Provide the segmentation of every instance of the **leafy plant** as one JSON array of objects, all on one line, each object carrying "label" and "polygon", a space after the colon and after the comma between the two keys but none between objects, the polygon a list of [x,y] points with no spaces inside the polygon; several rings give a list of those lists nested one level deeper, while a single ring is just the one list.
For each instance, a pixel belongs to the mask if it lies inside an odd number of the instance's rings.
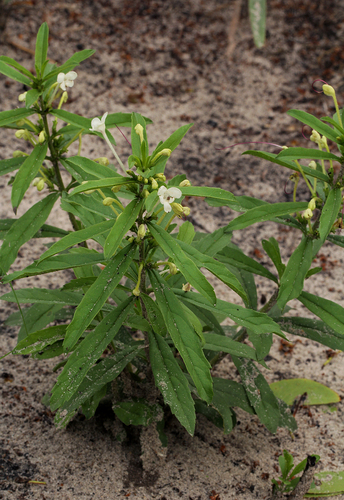
[{"label": "leafy plant", "polygon": [[[295,477],[299,474],[305,471],[307,464],[307,458],[300,462],[298,465],[294,466],[294,458],[287,450],[283,450],[283,455],[279,455],[279,463],[282,475],[277,479],[272,479],[273,487],[273,491],[274,495],[277,492],[288,493],[294,490],[297,486],[301,478],[302,477]],[[320,459],[320,456],[316,455],[311,455],[311,456],[316,464]],[[310,487],[314,486],[314,482]]]},{"label": "leafy plant", "polygon": [[[333,233],[342,226],[343,150],[344,136],[340,113],[321,121],[304,112],[292,111],[291,115],[312,126],[319,149],[290,148],[277,155],[254,151],[247,152],[292,170],[295,183],[293,202],[271,204],[255,198],[234,195],[220,188],[191,186],[185,175],[177,175],[167,182],[164,172],[168,159],[192,125],[185,125],[160,142],[150,155],[146,128],[150,121],[139,114],[107,113],[92,120],[62,109],[77,76],[74,68],[94,52],[89,49],[76,53],[60,67],[47,61],[48,25],[42,24],[37,36],[35,59],[35,75],[9,57],[0,56],[0,72],[29,88],[19,98],[24,107],[0,113],[0,126],[14,130],[16,136],[32,144],[31,154],[16,150],[11,158],[0,161],[0,174],[16,172],[11,179],[13,208],[15,214],[24,196],[34,184],[43,198],[20,217],[1,221],[0,227],[3,243],[0,252],[2,282],[11,284],[14,280],[67,269],[73,270],[75,277],[59,289],[33,288],[14,290],[1,296],[3,300],[31,305],[8,317],[7,324],[20,324],[18,343],[11,353],[17,355],[30,354],[36,359],[59,358],[54,371],[61,371],[51,392],[43,400],[56,413],[55,424],[64,428],[80,409],[90,419],[101,403],[110,400],[115,414],[126,425],[156,425],[163,443],[164,417],[172,412],[191,435],[194,431],[197,413],[201,413],[228,434],[236,424],[235,406],[257,416],[271,433],[281,425],[295,430],[296,423],[284,402],[276,397],[259,369],[270,350],[273,334],[286,338],[284,332],[309,338],[335,349],[344,349],[344,308],[328,300],[303,291],[304,281],[322,269],[310,267],[325,240],[344,247],[343,238]],[[299,230],[303,238],[286,264],[282,262],[278,243],[273,237],[261,243],[276,268],[275,274],[242,252],[231,240],[233,232],[267,220]],[[226,206],[242,214],[211,234],[196,232],[190,221],[174,223],[190,214],[190,208],[182,205],[184,197],[201,197],[212,206]],[[32,238],[58,237],[38,259],[24,269],[8,274],[21,246]],[[117,161],[117,168],[105,158],[92,159],[81,156],[83,137],[87,134],[96,135],[107,143]],[[124,166],[115,149],[115,141],[108,129],[119,125],[130,128],[132,153]],[[241,382],[213,377],[210,370],[229,353],[241,377]],[[214,288],[201,271],[203,267],[235,293],[242,305],[217,299]],[[68,214],[73,231],[45,224],[57,199]],[[265,305],[258,309],[255,273],[273,282],[275,290]],[[289,301],[296,298],[320,320],[286,316]],[[302,176],[310,190],[310,201],[296,201],[297,182]],[[340,157],[329,152],[326,137],[338,145]],[[68,150],[76,140],[79,145],[78,155],[68,156]],[[309,166],[300,166],[299,158],[316,158]],[[231,318],[233,327],[220,326],[226,318]],[[66,184],[61,175],[62,167],[70,175]],[[89,240],[97,243],[97,250],[89,247]],[[334,160],[341,164],[335,176]],[[331,163],[327,172],[324,163],[325,159]]]}]

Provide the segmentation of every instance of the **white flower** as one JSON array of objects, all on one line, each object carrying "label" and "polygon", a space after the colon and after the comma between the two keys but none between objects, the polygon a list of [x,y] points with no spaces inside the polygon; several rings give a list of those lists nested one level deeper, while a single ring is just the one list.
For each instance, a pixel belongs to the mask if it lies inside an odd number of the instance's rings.
[{"label": "white flower", "polygon": [[108,113],[109,112],[105,112],[101,119],[97,118],[97,117],[93,119],[92,118],[90,131],[97,132],[101,132],[99,133],[105,134],[105,130],[106,128],[105,123]]},{"label": "white flower", "polygon": [[58,74],[57,78],[57,82],[62,90],[66,92],[66,87],[73,87],[74,83],[74,81],[77,77],[77,73],[75,71],[71,71],[65,74],[63,73],[62,72]]},{"label": "white flower", "polygon": [[158,191],[158,194],[160,202],[164,207],[164,211],[167,213],[171,212],[172,208],[171,207],[171,203],[173,203],[175,199],[181,198],[182,194],[182,193],[180,189],[175,187],[168,188],[168,190],[165,186],[161,186]]}]

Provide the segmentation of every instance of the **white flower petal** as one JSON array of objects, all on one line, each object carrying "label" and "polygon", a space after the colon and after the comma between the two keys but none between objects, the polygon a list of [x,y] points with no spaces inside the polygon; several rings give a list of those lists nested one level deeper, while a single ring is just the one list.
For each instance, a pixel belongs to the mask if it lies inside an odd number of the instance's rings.
[{"label": "white flower petal", "polygon": [[180,189],[176,187],[172,187],[167,190],[168,191],[168,195],[176,199],[180,198],[182,195],[182,193]]},{"label": "white flower petal", "polygon": [[61,72],[61,73],[58,74],[57,79],[57,83],[62,84],[60,83],[64,82],[65,76],[65,74]]},{"label": "white flower petal", "polygon": [[77,73],[74,71],[70,71],[65,75],[65,79],[68,80],[75,80],[77,77]]},{"label": "white flower petal", "polygon": [[163,203],[164,207],[164,211],[167,213],[171,212],[172,208],[169,202],[167,201],[166,201]]}]

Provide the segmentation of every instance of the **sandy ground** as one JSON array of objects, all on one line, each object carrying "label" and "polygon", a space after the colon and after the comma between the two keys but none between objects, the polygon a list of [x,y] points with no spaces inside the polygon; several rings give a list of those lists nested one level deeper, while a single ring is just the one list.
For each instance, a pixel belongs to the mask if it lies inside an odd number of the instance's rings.
[{"label": "sandy ground", "polygon": [[[310,90],[313,79],[322,78],[337,88],[340,103],[344,104],[344,88],[340,78],[343,68],[344,1],[268,1],[267,42],[263,49],[257,50],[252,43],[245,6],[235,34],[229,30],[235,2],[219,0],[173,0],[51,1],[33,0],[17,4],[10,15],[0,53],[14,58],[29,69],[33,69],[33,56],[17,47],[33,50],[36,31],[43,20],[50,25],[50,57],[60,64],[77,50],[93,47],[97,53],[77,69],[78,77],[65,109],[90,117],[102,115],[106,111],[140,112],[153,120],[149,135],[152,146],[185,123],[194,122],[193,127],[169,161],[167,174],[186,173],[192,183],[223,187],[238,195],[261,197],[270,202],[291,200],[283,190],[289,174],[284,169],[241,154],[249,145],[222,151],[214,149],[245,141],[266,141],[280,144],[307,146],[299,124],[284,113],[293,107],[322,116],[333,111],[329,99]],[[140,460],[140,446],[136,434],[122,444],[114,439],[114,422],[110,413],[85,421],[78,415],[63,432],[54,429],[53,414],[41,404],[41,398],[53,385],[56,375],[50,372],[56,361],[38,361],[25,357],[8,357],[1,361],[0,442],[0,498],[8,500],[36,499],[57,500],[112,500],[125,498],[171,500],[243,500],[267,498],[271,491],[271,478],[277,477],[278,456],[287,448],[299,461],[312,452],[321,455],[319,470],[343,470],[344,456],[343,402],[336,404],[335,409],[321,406],[301,409],[296,416],[298,428],[293,437],[284,428],[272,435],[253,417],[238,411],[238,425],[228,436],[200,416],[194,436],[190,437],[173,418],[167,425],[168,447],[166,459],[156,460],[149,473],[144,472]],[[280,340],[276,338],[268,360],[269,369],[264,372],[269,382],[294,377],[306,377],[326,384],[343,396],[344,356],[340,353],[324,368],[327,347],[300,338],[291,352],[282,351]],[[307,289],[344,305],[343,278],[343,250],[328,245],[323,248],[316,262],[324,271],[307,282]],[[292,229],[269,224],[257,224],[233,237],[247,254],[269,266],[260,241],[273,235],[281,244],[285,263],[297,244],[299,235]],[[190,203],[192,221],[198,230],[207,232],[227,222],[235,215],[227,208],[211,208],[199,201]],[[0,76],[0,111],[17,107],[17,95],[23,91],[22,85]],[[22,248],[12,270],[22,269],[41,254],[45,240],[35,240]],[[16,281],[17,288],[31,286],[57,288],[70,277],[68,273]],[[0,137],[0,159],[10,157],[13,150],[24,146],[5,130]],[[0,355],[15,347],[17,328],[1,325]],[[102,142],[93,138],[84,141],[82,154],[93,158],[110,154]],[[0,217],[11,217],[9,177],[0,179],[1,194]],[[216,375],[236,378],[236,371],[230,359],[226,357],[216,369]],[[68,229],[68,218],[56,207],[48,222]],[[260,302],[272,292],[271,285],[258,276],[257,281]],[[32,189],[19,208],[19,216],[41,196]],[[15,305],[2,302],[0,310],[1,324],[14,309]],[[118,153],[125,159],[129,147],[117,132]],[[224,287],[217,287],[220,298],[236,300]],[[236,42],[231,58],[226,57],[229,36]],[[307,190],[300,186],[299,200],[307,199]],[[296,300],[294,314],[305,314]],[[43,481],[47,484],[29,484],[29,480]]]}]

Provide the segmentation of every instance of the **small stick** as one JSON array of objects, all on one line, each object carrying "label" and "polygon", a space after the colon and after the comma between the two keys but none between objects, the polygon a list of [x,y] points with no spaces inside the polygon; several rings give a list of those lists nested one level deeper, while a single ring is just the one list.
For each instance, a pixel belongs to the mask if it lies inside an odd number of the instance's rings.
[{"label": "small stick", "polygon": [[239,24],[241,7],[242,0],[236,0],[236,1],[233,14],[229,28],[228,41],[228,45],[226,53],[227,58],[230,59],[234,51],[236,45],[235,36],[238,25]]},{"label": "small stick", "polygon": [[307,461],[306,466],[299,482],[292,493],[287,496],[288,500],[302,500],[309,489],[313,480],[314,470],[316,466],[316,457],[312,456],[307,456]]}]

